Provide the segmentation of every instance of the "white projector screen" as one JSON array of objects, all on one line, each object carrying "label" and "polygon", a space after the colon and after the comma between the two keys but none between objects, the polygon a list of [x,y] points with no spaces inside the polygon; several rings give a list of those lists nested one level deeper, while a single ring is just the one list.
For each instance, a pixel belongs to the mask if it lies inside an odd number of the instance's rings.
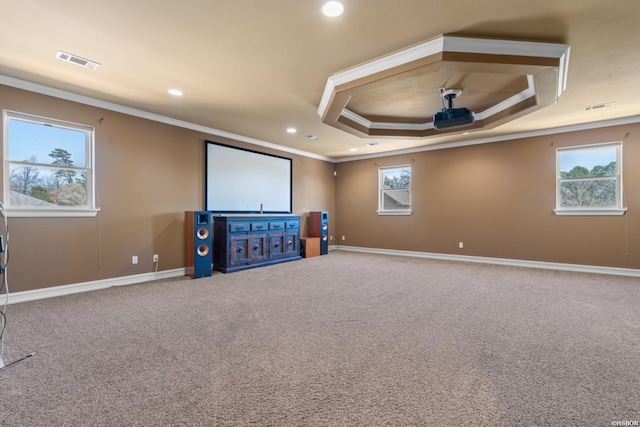
[{"label": "white projector screen", "polygon": [[258,152],[209,141],[205,141],[206,148],[205,183],[205,202],[206,210],[216,213],[242,214],[257,213],[292,213],[292,159]]}]

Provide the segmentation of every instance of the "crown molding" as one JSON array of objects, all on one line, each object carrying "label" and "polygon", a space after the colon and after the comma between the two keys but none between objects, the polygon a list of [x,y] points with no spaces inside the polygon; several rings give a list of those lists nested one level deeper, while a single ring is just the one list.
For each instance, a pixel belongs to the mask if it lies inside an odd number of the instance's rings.
[{"label": "crown molding", "polygon": [[489,39],[444,35],[436,38],[357,66],[347,69],[328,78],[318,109],[318,115],[324,117],[331,102],[335,89],[341,85],[397,67],[426,57],[444,52],[448,52],[501,55],[526,56],[548,58],[556,58],[560,60],[557,93],[558,97],[566,88],[566,81],[570,50],[570,45],[557,43],[548,43],[528,41],[516,41],[497,39]]},{"label": "crown molding", "polygon": [[540,136],[601,128],[636,123],[640,122],[640,115],[602,121],[537,130],[483,138],[398,150],[389,151],[365,155],[340,158],[332,158],[289,148],[275,144],[191,123],[113,103],[108,102],[62,90],[0,74],[0,84],[11,87],[109,110],[205,133],[278,150],[333,163],[339,163],[429,151],[474,145]]},{"label": "crown molding", "polygon": [[[410,130],[423,131],[429,129],[433,129],[433,122],[419,123],[401,123],[379,122],[373,122],[346,108],[341,111],[341,116],[346,118],[368,129],[393,130]],[[475,114],[476,119],[483,120],[488,118],[504,110],[512,107],[522,102],[531,97],[535,96],[535,83],[533,75],[527,75],[528,88],[519,93],[481,112]]]},{"label": "crown molding", "polygon": [[251,144],[302,156],[330,162],[334,162],[334,159],[312,153],[299,150],[269,142],[256,139],[177,119],[94,98],[59,89],[54,88],[0,74],[0,84],[7,86],[78,103],[121,113],[178,127]]},{"label": "crown molding", "polygon": [[448,143],[438,144],[398,150],[388,151],[366,155],[345,157],[333,160],[338,163],[387,157],[399,155],[453,148],[519,139],[558,134],[609,127],[638,123],[640,122],[640,115],[595,122],[529,131],[496,136]]}]

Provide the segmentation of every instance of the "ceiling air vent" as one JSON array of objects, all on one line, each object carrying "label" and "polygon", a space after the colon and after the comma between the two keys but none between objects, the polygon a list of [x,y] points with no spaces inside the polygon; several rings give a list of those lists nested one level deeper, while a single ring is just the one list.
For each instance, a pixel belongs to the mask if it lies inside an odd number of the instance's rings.
[{"label": "ceiling air vent", "polygon": [[61,60],[69,62],[94,70],[98,68],[100,64],[93,61],[88,60],[72,54],[60,51],[57,51],[56,57]]},{"label": "ceiling air vent", "polygon": [[586,111],[599,109],[604,108],[609,108],[614,106],[615,104],[615,102],[610,102],[608,103],[598,104],[585,106],[584,109]]}]

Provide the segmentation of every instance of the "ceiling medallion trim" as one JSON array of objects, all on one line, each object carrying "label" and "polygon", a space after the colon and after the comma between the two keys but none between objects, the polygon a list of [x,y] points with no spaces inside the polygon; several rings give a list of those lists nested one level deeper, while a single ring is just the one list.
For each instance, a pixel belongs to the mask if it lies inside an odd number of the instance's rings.
[{"label": "ceiling medallion trim", "polygon": [[[360,136],[416,137],[421,138],[449,133],[494,127],[554,103],[566,88],[566,82],[570,50],[570,46],[565,44],[478,38],[443,35],[439,37],[335,74],[328,78],[317,112],[326,124]],[[426,73],[451,69],[462,70],[467,73],[478,72],[526,76],[528,87],[475,114],[476,123],[463,129],[456,128],[435,130],[432,122],[425,117],[425,123],[410,123],[410,119],[396,122],[375,122],[349,109],[348,104],[356,90],[360,93],[372,82],[378,84],[388,77],[419,69]],[[455,59],[442,59],[446,53],[454,53]],[[536,85],[536,78],[541,78],[544,84]],[[478,57],[486,61],[478,63]],[[550,58],[557,60],[549,63]],[[551,80],[554,86],[548,85]]]}]

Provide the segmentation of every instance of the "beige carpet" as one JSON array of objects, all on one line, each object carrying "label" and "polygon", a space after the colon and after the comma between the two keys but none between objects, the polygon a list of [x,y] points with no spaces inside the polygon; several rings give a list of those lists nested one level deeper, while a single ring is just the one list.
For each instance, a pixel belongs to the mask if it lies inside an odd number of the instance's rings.
[{"label": "beige carpet", "polygon": [[34,351],[35,355],[0,372],[0,426],[141,426],[177,425],[336,426],[462,426],[609,426],[617,420],[640,420],[640,283],[638,279],[333,251],[329,255],[201,279],[165,280],[9,306],[4,360],[5,364]]}]

